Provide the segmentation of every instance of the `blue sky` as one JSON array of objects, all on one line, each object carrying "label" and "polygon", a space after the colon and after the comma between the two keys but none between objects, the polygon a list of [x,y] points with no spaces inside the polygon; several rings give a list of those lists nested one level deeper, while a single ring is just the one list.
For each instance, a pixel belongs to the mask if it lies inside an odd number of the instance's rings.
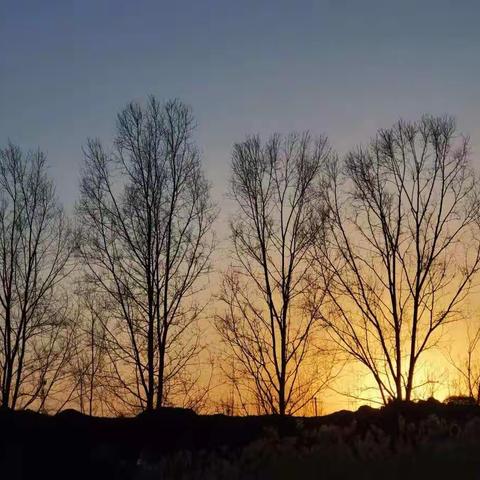
[{"label": "blue sky", "polygon": [[46,151],[60,198],[70,208],[76,199],[82,158],[81,148],[89,136],[111,141],[116,114],[130,99],[141,100],[151,93],[162,99],[178,97],[192,106],[199,124],[197,138],[217,200],[226,189],[232,143],[253,132],[268,133],[307,129],[326,134],[341,153],[372,136],[377,128],[388,126],[399,118],[415,119],[423,113],[450,113],[456,115],[461,130],[471,135],[474,157],[480,159],[480,1],[417,0],[245,1],[168,1],[44,0],[40,1],[4,0],[0,1],[0,145],[10,139],[26,148],[39,147]]}]

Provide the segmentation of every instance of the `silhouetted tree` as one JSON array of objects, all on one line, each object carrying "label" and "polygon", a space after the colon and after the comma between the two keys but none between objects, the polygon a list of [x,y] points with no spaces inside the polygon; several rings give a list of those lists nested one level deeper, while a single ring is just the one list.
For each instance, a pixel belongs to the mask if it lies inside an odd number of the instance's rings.
[{"label": "silhouetted tree", "polygon": [[85,150],[86,163],[81,184],[81,199],[77,208],[82,232],[79,249],[88,271],[88,278],[98,292],[109,297],[111,308],[111,321],[105,324],[111,361],[118,384],[115,391],[119,401],[127,403],[133,408],[152,409],[165,403],[167,391],[173,397],[177,378],[182,388],[186,368],[199,351],[200,343],[194,327],[201,309],[192,298],[200,286],[199,278],[209,270],[209,259],[213,247],[211,229],[215,214],[209,195],[209,187],[202,173],[199,153],[193,142],[194,121],[190,109],[177,100],[162,105],[152,96],[145,107],[131,102],[118,116],[114,152],[107,154],[98,140],[90,140]]},{"label": "silhouetted tree", "polygon": [[452,385],[456,390],[456,395],[465,395],[473,399],[478,404],[480,404],[480,327],[473,329],[467,323],[467,341],[466,348],[461,354],[456,357],[449,354],[449,362],[457,375]]},{"label": "silhouetted tree", "polygon": [[348,154],[342,164],[337,160],[330,162],[327,179],[320,192],[328,209],[328,242],[319,241],[316,251],[316,263],[329,299],[329,308],[324,310],[324,318],[334,339],[351,357],[363,364],[373,376],[383,402],[389,398],[411,400],[415,387],[415,371],[422,354],[435,343],[442,326],[455,319],[480,264],[479,206],[476,176],[469,163],[468,139],[458,136],[453,118],[426,116],[416,123],[400,122],[390,129],[381,130],[367,148],[360,148]]},{"label": "silhouetted tree", "polygon": [[77,301],[77,308],[73,314],[75,327],[71,344],[71,357],[68,368],[69,376],[64,385],[64,396],[58,409],[62,409],[67,405],[73,406],[81,412],[91,415],[109,413],[109,401],[112,397],[109,391],[110,384],[108,364],[109,360],[107,348],[107,339],[105,323],[109,315],[109,306],[102,295],[96,295],[94,291],[89,290],[88,286],[79,290],[76,295]]},{"label": "silhouetted tree", "polygon": [[45,156],[41,151],[23,154],[19,147],[11,144],[0,150],[0,382],[1,386],[0,403],[3,407],[18,408],[35,407],[44,410],[47,399],[64,374],[64,369],[70,354],[71,331],[68,327],[65,296],[58,296],[58,286],[69,272],[68,263],[72,249],[71,230],[62,209],[58,204],[53,183],[48,177]]},{"label": "silhouetted tree", "polygon": [[225,372],[235,371],[235,377],[229,380],[239,389],[239,384],[253,396],[261,411],[283,415],[296,412],[309,402],[323,384],[318,374],[314,341],[317,337],[316,310],[312,311],[308,299],[311,292],[307,254],[319,232],[309,229],[309,219],[315,208],[314,189],[329,151],[325,137],[313,141],[308,134],[287,136],[273,135],[264,146],[258,136],[250,137],[233,147],[231,194],[238,209],[231,219],[231,235],[234,263],[224,277],[220,298],[226,309],[216,317],[216,327],[226,345],[235,368]]}]

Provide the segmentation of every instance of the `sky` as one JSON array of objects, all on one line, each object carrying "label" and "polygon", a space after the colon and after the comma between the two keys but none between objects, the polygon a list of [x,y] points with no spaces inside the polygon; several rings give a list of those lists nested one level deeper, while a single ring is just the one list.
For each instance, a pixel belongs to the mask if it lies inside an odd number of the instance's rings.
[{"label": "sky", "polygon": [[[333,147],[342,154],[371,138],[378,128],[389,126],[399,119],[416,120],[424,113],[456,115],[460,131],[471,136],[473,161],[480,169],[480,2],[473,0],[290,0],[191,0],[187,1],[137,0],[0,0],[0,146],[10,140],[27,150],[37,148],[45,150],[60,200],[71,212],[77,198],[83,147],[88,137],[99,137],[108,145],[113,138],[116,114],[131,100],[143,101],[150,93],[163,100],[177,97],[191,106],[198,123],[196,137],[216,202],[223,205],[228,181],[232,144],[250,134],[311,130],[312,134],[327,134]],[[226,238],[227,232],[221,231],[218,238]]]},{"label": "sky", "polygon": [[480,153],[480,2],[464,0],[396,0],[254,1],[70,0],[0,0],[0,146],[9,139],[26,149],[39,147],[46,152],[60,198],[69,209],[77,198],[83,146],[88,137],[99,137],[108,144],[113,137],[116,113],[130,100],[143,101],[149,93],[166,100],[177,96],[192,107],[198,123],[197,140],[217,201],[221,201],[227,185],[232,144],[250,134],[309,130],[314,134],[326,134],[341,153],[369,139],[379,127],[387,127],[401,117],[412,121],[424,113],[456,115],[460,129],[471,136],[473,155]]}]

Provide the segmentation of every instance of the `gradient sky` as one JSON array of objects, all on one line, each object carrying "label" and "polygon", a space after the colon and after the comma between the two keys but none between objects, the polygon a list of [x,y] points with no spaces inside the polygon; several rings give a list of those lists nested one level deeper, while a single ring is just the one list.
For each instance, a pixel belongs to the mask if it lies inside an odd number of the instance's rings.
[{"label": "gradient sky", "polygon": [[[313,133],[327,133],[334,147],[341,153],[372,137],[378,128],[387,127],[400,118],[415,120],[423,113],[456,115],[460,130],[471,135],[474,161],[480,168],[480,0],[327,0],[323,1],[161,0],[0,0],[0,146],[9,139],[27,149],[39,147],[46,151],[61,201],[71,210],[77,197],[83,145],[88,137],[99,137],[110,144],[114,130],[116,113],[130,100],[142,100],[151,93],[165,100],[176,96],[192,106],[199,125],[197,139],[204,156],[206,173],[213,184],[215,199],[222,204],[228,176],[232,144],[250,133],[285,132],[308,129]],[[226,237],[226,230],[219,227],[219,238]]]},{"label": "gradient sky", "polygon": [[480,147],[480,1],[415,0],[248,1],[46,0],[0,0],[0,145],[10,139],[26,148],[40,147],[47,153],[60,198],[70,208],[75,200],[82,157],[81,148],[87,137],[96,136],[111,141],[116,113],[131,99],[141,100],[151,93],[162,99],[178,97],[192,106],[199,124],[197,138],[204,155],[207,174],[213,183],[217,201],[225,189],[232,144],[248,133],[299,130],[325,133],[341,153],[359,142],[366,142],[377,128],[390,125],[399,118],[416,119],[422,112],[456,114],[461,130],[470,134],[477,158]]}]

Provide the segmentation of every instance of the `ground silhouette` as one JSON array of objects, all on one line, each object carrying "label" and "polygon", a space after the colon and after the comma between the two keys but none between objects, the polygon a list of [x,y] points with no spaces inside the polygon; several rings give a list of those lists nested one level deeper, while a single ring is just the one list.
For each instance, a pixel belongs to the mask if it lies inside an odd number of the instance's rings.
[{"label": "ground silhouette", "polygon": [[[390,455],[402,455],[406,452],[425,451],[425,445],[441,448],[458,444],[464,453],[457,468],[480,469],[480,460],[473,453],[470,458],[462,443],[467,438],[462,432],[468,431],[468,445],[474,445],[477,453],[480,446],[480,406],[458,402],[442,403],[432,400],[413,403],[394,402],[380,409],[364,406],[354,412],[345,410],[320,417],[291,417],[265,416],[232,417],[221,415],[198,415],[188,409],[166,408],[129,418],[103,418],[84,415],[74,410],[65,410],[53,416],[27,411],[0,410],[0,452],[1,478],[15,479],[40,478],[124,479],[157,478],[223,478],[200,472],[188,477],[190,470],[199,468],[195,458],[208,454],[212,459],[222,458],[232,462],[251,445],[263,441],[261,449],[277,449],[288,439],[289,445],[295,445],[284,455],[295,455],[321,458],[325,449],[345,449],[345,453],[337,453],[340,458],[363,465],[367,470],[377,448],[381,448],[381,458],[387,461]],[[187,460],[179,467],[184,469],[187,476],[179,476],[169,467],[170,474],[163,471],[170,459],[187,454]],[[331,471],[318,478],[349,478],[348,473]],[[337,460],[333,457],[322,462],[323,467],[333,468]],[[240,472],[236,478],[252,478],[245,469],[245,477]],[[427,459],[416,472],[429,467]],[[256,478],[276,478],[266,471],[264,475]],[[437,463],[431,467],[433,472],[440,467]],[[299,478],[311,478],[307,472]],[[450,470],[442,468],[444,474]]]}]

